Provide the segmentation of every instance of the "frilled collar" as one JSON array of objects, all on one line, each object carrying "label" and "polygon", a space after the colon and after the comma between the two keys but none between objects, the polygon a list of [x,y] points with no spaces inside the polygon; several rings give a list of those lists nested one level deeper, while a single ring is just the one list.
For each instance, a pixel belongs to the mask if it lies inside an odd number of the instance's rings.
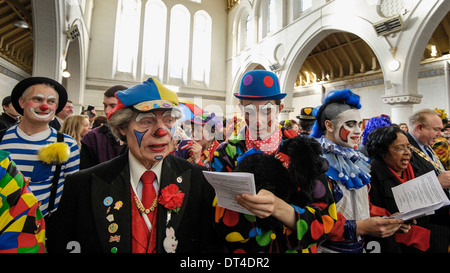
[{"label": "frilled collar", "polygon": [[327,173],[333,180],[340,181],[348,189],[358,189],[370,183],[370,170],[369,159],[361,153],[356,150],[342,147],[324,137],[318,138],[318,140],[322,147],[324,152],[324,156],[328,161],[330,165],[330,168]]}]

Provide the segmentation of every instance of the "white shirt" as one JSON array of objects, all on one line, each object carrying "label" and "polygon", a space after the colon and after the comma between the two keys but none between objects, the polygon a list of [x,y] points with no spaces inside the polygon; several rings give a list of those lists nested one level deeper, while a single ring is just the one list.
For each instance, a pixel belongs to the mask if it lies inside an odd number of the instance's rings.
[{"label": "white shirt", "polygon": [[[130,178],[130,182],[132,186],[136,191],[136,193],[140,201],[142,198],[142,190],[143,184],[140,180],[140,179],[142,175],[147,169],[137,160],[133,154],[129,151],[128,156],[129,156]],[[159,183],[161,175],[162,161],[161,159],[161,161],[151,168],[150,170],[154,172],[156,176],[153,185],[157,194],[159,190]]]},{"label": "white shirt", "polygon": [[[129,150],[128,155],[129,159],[130,175],[130,183],[134,192],[137,196],[139,200],[142,200],[142,192],[143,184],[140,179],[142,175],[147,170],[135,157]],[[161,161],[151,168],[150,170],[155,173],[155,177],[153,185],[157,194],[159,190],[159,182],[161,175],[161,171],[162,165]],[[144,213],[142,213],[143,218],[150,232],[152,231],[152,227],[151,223],[148,218],[148,216]]]}]

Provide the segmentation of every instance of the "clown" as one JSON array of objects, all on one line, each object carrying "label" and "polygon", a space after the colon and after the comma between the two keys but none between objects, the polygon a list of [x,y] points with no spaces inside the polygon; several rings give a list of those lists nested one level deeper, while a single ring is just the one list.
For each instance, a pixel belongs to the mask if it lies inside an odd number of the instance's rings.
[{"label": "clown", "polygon": [[393,235],[400,227],[403,221],[394,219],[387,219],[380,217],[370,217],[373,207],[369,206],[368,192],[370,180],[370,166],[366,157],[356,150],[360,142],[362,121],[359,111],[361,107],[358,95],[348,90],[329,92],[325,98],[323,105],[315,109],[316,122],[311,136],[317,138],[323,149],[324,155],[330,165],[327,175],[332,178],[333,192],[338,214],[338,221],[325,242],[319,248],[319,252],[363,252],[364,241],[362,235],[368,235],[379,237],[385,237]]},{"label": "clown", "polygon": [[174,155],[186,159],[191,162],[197,163],[210,169],[211,167],[211,162],[214,152],[220,143],[216,140],[216,136],[220,131],[222,127],[222,123],[215,114],[203,111],[194,116],[189,122],[193,122],[192,139],[187,139],[181,140],[176,151],[175,151]]},{"label": "clown", "polygon": [[[58,227],[49,239],[49,252],[66,251],[66,244],[75,237],[80,244],[82,252],[144,253],[189,252],[214,250],[216,242],[212,228],[212,209],[210,205],[214,198],[214,192],[203,176],[203,167],[170,154],[172,137],[181,113],[177,106],[179,101],[175,93],[167,88],[153,77],[140,84],[116,93],[118,104],[108,115],[108,123],[113,134],[128,144],[128,151],[111,160],[80,172],[66,179],[67,187],[63,195],[58,218]],[[65,215],[80,215],[76,222]],[[178,241],[177,245],[167,245],[166,241]]]},{"label": "clown", "polygon": [[[292,203],[288,203],[269,190],[264,188],[260,189],[256,195],[242,194],[236,196],[237,202],[261,219],[271,217],[285,228],[285,233],[259,228],[254,217],[216,206],[216,226],[221,236],[225,237],[227,252],[278,252],[293,251],[314,252],[317,244],[325,237],[328,230],[323,227],[327,218],[332,227],[335,209],[331,194],[328,190],[327,182],[317,180],[319,187],[323,190],[319,198],[314,198],[308,209],[297,200]],[[278,153],[280,145],[286,140],[298,136],[295,131],[286,129],[277,123],[277,117],[283,108],[281,101],[287,94],[281,92],[277,76],[273,72],[262,70],[256,70],[245,73],[241,81],[239,92],[233,95],[240,100],[240,105],[246,124],[239,132],[230,136],[227,141],[221,143],[215,152],[212,164],[212,170],[224,172],[231,172],[239,166],[238,162],[244,157],[256,153],[262,153],[275,156],[287,164],[289,158]],[[304,232],[300,231],[300,226],[304,227]]]},{"label": "clown", "polygon": [[[41,209],[44,216],[48,217],[58,206],[64,185],[64,177],[79,170],[79,151],[77,143],[72,137],[58,132],[53,128],[49,127],[49,122],[65,107],[67,100],[67,93],[64,87],[56,81],[45,77],[29,77],[18,83],[11,92],[11,101],[15,109],[22,117],[20,123],[9,128],[4,134],[0,148],[11,153],[11,157],[16,163],[18,168],[26,178],[30,179],[29,186],[39,202],[42,202]],[[46,220],[49,226],[51,221]]]}]

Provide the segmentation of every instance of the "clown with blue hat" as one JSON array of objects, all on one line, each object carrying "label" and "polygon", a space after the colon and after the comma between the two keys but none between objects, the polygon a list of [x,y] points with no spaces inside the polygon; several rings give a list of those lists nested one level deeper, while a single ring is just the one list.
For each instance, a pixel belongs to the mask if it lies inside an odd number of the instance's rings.
[{"label": "clown with blue hat", "polygon": [[340,228],[334,228],[326,241],[319,246],[318,252],[343,252],[347,253],[363,251],[364,241],[363,235],[380,236],[380,230],[375,229],[370,230],[366,227],[384,226],[395,229],[400,227],[399,223],[393,219],[377,217],[371,217],[368,194],[370,179],[370,167],[368,158],[357,150],[362,135],[361,129],[362,121],[359,110],[361,106],[359,96],[349,89],[332,91],[327,94],[322,105],[315,108],[313,112],[316,119],[311,136],[317,138],[323,149],[323,155],[330,165],[326,174],[332,178],[332,189],[336,205],[336,210],[344,217],[339,217],[336,226]]},{"label": "clown with blue hat", "polygon": [[[286,129],[278,124],[277,117],[283,108],[281,101],[287,94],[281,92],[278,77],[273,72],[262,70],[256,70],[245,73],[242,77],[238,92],[233,94],[238,100],[246,125],[238,132],[233,134],[225,141],[221,143],[214,153],[212,164],[212,171],[231,172],[238,167],[243,158],[248,160],[256,154],[275,158],[285,166],[289,166],[290,157],[278,150],[288,138],[299,137],[295,131]],[[302,251],[300,241],[305,244],[304,251],[309,253],[308,247],[316,243],[317,239],[295,237],[284,240],[287,236],[276,231],[267,230],[247,215],[222,208],[216,204],[216,224],[226,242],[227,252],[275,252],[281,249],[289,249],[293,246]],[[275,195],[276,189],[260,189],[256,195],[240,194],[236,197],[239,204],[261,218],[266,218],[260,213],[272,204],[274,209],[270,213],[274,220],[288,228],[300,224],[300,218],[305,229],[323,234],[323,227],[321,231],[312,225],[313,219],[321,213],[328,214],[330,210],[326,209],[313,215],[309,210],[296,206],[303,202],[303,205],[309,201],[297,199],[291,204]],[[276,181],[281,188],[286,181]],[[324,185],[324,195],[331,196]],[[301,231],[293,229],[292,235]],[[264,242],[258,239],[263,237],[268,239]],[[308,157],[306,151],[304,156]]]},{"label": "clown with blue hat", "polygon": [[239,101],[239,105],[242,113],[245,119],[245,126],[238,132],[233,133],[227,140],[222,143],[215,153],[219,156],[214,156],[212,168],[217,171],[230,171],[234,169],[237,162],[237,158],[249,150],[254,151],[263,152],[267,154],[274,154],[277,150],[283,139],[293,137],[297,135],[296,131],[286,129],[278,124],[277,117],[282,110],[284,106],[281,101],[287,94],[281,92],[278,78],[276,74],[270,71],[262,70],[255,70],[245,73],[242,77],[238,92],[233,94]]}]

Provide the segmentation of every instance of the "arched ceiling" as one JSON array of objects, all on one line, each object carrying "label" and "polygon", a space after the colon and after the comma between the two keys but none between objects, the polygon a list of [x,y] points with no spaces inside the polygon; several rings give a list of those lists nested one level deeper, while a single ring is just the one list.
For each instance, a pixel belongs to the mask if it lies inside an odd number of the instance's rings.
[{"label": "arched ceiling", "polygon": [[[321,41],[310,53],[304,62],[299,72],[295,85],[298,86],[307,86],[314,83],[323,81],[324,82],[336,80],[340,80],[355,76],[367,75],[367,74],[380,72],[380,66],[371,48],[360,38],[354,34],[343,32],[331,34]],[[424,52],[422,59],[423,62],[433,60],[449,54],[450,48],[450,13],[448,13],[436,28]]]},{"label": "arched ceiling", "polygon": [[355,75],[360,73],[364,73],[372,71],[379,71],[380,67],[375,55],[369,46],[360,38],[353,34],[345,32],[337,32],[329,35],[318,44],[310,53],[304,62],[301,68],[295,85],[307,85],[321,81],[328,81]]},{"label": "arched ceiling", "polygon": [[[0,0],[0,56],[15,65],[27,72],[31,74],[33,59],[32,23],[31,0]],[[24,24],[22,27],[15,26],[20,23]],[[22,28],[26,26],[28,28]]]}]

